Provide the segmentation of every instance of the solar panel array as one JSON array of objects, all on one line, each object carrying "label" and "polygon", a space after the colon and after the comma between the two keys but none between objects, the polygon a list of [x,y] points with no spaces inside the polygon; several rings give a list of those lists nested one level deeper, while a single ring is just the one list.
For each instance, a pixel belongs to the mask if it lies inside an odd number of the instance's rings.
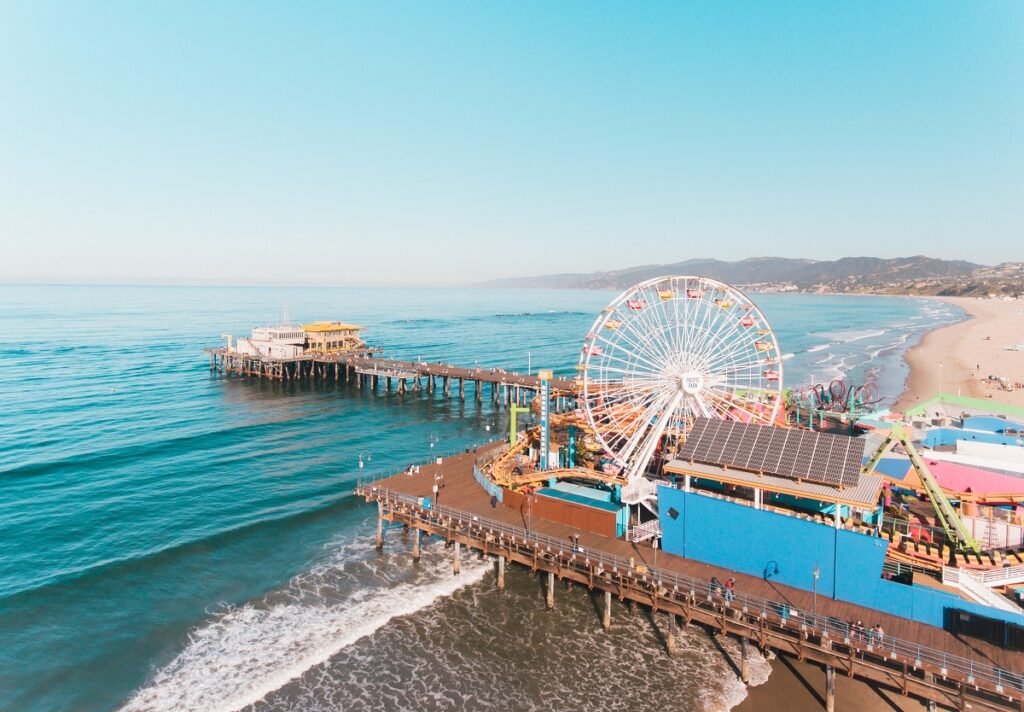
[{"label": "solar panel array", "polygon": [[850,436],[760,425],[718,419],[698,418],[678,454],[680,459],[740,469],[830,485],[840,488],[857,486],[863,458],[864,440]]}]

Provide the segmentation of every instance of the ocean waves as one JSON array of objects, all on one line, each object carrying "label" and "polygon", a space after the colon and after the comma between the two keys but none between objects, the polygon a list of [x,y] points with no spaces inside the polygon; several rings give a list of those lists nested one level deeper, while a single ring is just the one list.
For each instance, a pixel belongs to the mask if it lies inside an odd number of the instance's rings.
[{"label": "ocean waves", "polygon": [[395,617],[412,614],[460,588],[479,581],[489,569],[489,564],[468,559],[459,577],[451,576],[450,563],[439,541],[425,547],[424,556],[414,575],[396,583],[387,580],[389,568],[410,565],[405,556],[388,556],[381,560],[367,557],[373,546],[371,539],[359,537],[335,550],[330,561],[294,578],[286,588],[269,594],[260,601],[238,607],[226,606],[190,633],[187,646],[121,707],[124,712],[194,711],[213,712],[235,710],[257,701],[359,639],[372,634]]}]

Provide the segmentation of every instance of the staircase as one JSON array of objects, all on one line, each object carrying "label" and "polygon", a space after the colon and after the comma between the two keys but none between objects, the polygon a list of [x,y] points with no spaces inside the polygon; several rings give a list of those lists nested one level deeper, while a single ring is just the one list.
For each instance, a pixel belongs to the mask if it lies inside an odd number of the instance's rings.
[{"label": "staircase", "polygon": [[642,505],[655,515],[658,515],[657,502],[657,485],[652,481],[642,476],[634,478],[622,488],[620,495],[622,504],[633,505],[638,504]]},{"label": "staircase", "polygon": [[962,591],[975,601],[984,605],[1006,612],[1024,615],[1023,609],[995,591],[972,572],[963,568],[943,567],[942,583],[946,585],[950,585]]}]

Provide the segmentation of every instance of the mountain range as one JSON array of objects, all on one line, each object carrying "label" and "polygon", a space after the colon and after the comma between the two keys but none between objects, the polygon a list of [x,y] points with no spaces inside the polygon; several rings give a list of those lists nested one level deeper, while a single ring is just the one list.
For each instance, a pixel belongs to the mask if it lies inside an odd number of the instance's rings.
[{"label": "mountain range", "polygon": [[492,280],[480,286],[584,289],[623,289],[648,279],[664,275],[700,275],[756,291],[787,291],[961,296],[1018,295],[1023,291],[1024,263],[1005,263],[992,267],[961,260],[945,260],[919,255],[902,258],[848,257],[829,261],[776,257],[755,257],[732,262],[712,259],[693,259],[675,263],[637,266],[613,271],[582,273],[564,273],[540,276]]}]

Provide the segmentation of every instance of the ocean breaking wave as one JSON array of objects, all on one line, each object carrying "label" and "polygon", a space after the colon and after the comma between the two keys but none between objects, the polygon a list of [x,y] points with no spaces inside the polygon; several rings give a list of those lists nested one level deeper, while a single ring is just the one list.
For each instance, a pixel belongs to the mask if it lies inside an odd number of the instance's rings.
[{"label": "ocean breaking wave", "polygon": [[[489,569],[488,563],[466,560],[459,577],[451,576],[450,561],[441,554],[441,543],[426,547],[417,579],[382,588],[378,586],[346,586],[350,564],[373,546],[370,541],[358,541],[340,548],[330,565],[321,566],[294,578],[285,591],[269,595],[264,603],[225,608],[190,634],[188,645],[121,708],[123,712],[150,712],[164,710],[207,712],[225,712],[251,705],[352,643],[375,632],[393,618],[413,613],[462,587],[479,581]],[[373,564],[362,562],[363,575],[375,577]]]}]

